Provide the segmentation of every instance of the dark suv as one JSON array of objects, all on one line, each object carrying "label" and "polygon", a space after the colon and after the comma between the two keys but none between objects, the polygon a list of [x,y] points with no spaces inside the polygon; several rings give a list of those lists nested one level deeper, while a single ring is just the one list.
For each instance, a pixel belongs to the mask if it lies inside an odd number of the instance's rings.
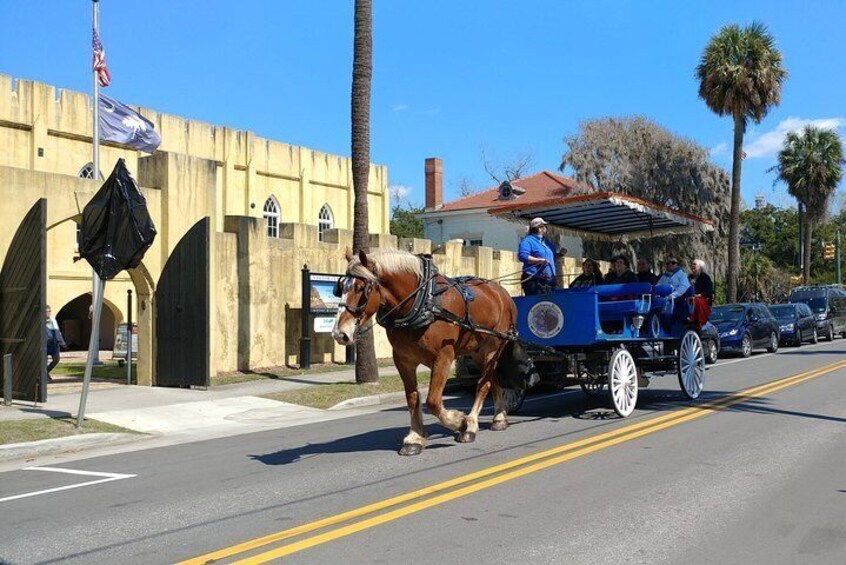
[{"label": "dark suv", "polygon": [[803,303],[808,305],[814,314],[819,335],[829,341],[833,340],[836,333],[846,338],[846,292],[839,285],[820,285],[816,286],[798,287],[792,290],[789,299],[790,303]]}]

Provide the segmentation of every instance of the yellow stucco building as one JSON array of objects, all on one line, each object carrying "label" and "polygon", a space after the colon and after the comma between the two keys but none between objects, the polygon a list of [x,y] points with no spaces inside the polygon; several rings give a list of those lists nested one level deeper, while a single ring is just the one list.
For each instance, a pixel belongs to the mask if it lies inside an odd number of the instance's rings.
[{"label": "yellow stucco building", "polygon": [[[343,250],[352,243],[353,191],[350,159],[258,137],[251,132],[213,125],[138,108],[154,124],[163,142],[154,155],[146,155],[128,147],[104,142],[101,148],[101,175],[108,176],[119,157],[124,159],[146,198],[158,235],[139,268],[123,273],[106,284],[101,349],[110,349],[117,324],[127,319],[127,290],[134,290],[134,319],[139,325],[138,383],[160,385],[164,350],[173,358],[185,334],[200,335],[206,344],[205,359],[196,369],[209,375],[225,371],[253,369],[297,363],[300,325],[301,269],[307,263],[312,271],[330,273],[344,272]],[[76,261],[78,223],[83,209],[102,183],[92,179],[92,101],[86,94],[56,89],[49,85],[0,75],[0,264],[9,261],[9,247],[24,217],[42,199],[46,199],[46,299],[70,343],[84,349],[90,334],[91,270],[86,261]],[[390,207],[386,166],[371,165],[368,190],[371,247],[393,247],[435,254],[435,261],[446,274],[474,274],[493,277],[520,270],[513,252],[461,247],[461,242],[448,242],[434,250],[428,240],[401,240],[388,234]],[[325,333],[313,339],[315,362],[342,361],[345,353]],[[162,282],[192,269],[199,271],[196,289],[164,290]],[[191,307],[205,312],[186,326],[177,317]],[[378,356],[391,354],[382,331],[376,331]],[[192,303],[192,293],[200,297]]]}]

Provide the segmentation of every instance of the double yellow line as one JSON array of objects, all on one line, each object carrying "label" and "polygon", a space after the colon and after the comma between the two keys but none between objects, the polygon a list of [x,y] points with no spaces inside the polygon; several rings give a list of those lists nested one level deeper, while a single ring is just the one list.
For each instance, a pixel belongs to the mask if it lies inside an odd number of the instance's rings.
[{"label": "double yellow line", "polygon": [[[846,367],[846,360],[737,392],[713,402],[693,406],[514,460],[349,511],[209,553],[180,563],[179,565],[200,565],[234,557],[271,544],[334,526],[341,525],[322,533],[280,546],[236,562],[240,564],[256,564],[263,563],[403,517],[568,461],[684,423],[701,418],[709,414],[807,381]],[[367,516],[397,506],[390,511],[363,518]]]}]

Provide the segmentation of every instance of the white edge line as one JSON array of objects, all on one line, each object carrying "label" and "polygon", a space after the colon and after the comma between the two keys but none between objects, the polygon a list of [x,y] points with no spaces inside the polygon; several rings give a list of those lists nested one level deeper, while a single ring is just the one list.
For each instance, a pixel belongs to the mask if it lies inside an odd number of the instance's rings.
[{"label": "white edge line", "polygon": [[116,477],[112,477],[71,485],[49,489],[16,495],[4,498],[0,498],[0,503],[51,493],[63,491],[81,487],[110,482],[133,477],[135,475],[124,475]]},{"label": "white edge line", "polygon": [[118,479],[131,478],[137,476],[132,474],[109,473],[68,469],[44,466],[38,466],[34,467],[23,468],[22,470],[33,471],[46,471],[78,475],[104,477],[107,478]]}]

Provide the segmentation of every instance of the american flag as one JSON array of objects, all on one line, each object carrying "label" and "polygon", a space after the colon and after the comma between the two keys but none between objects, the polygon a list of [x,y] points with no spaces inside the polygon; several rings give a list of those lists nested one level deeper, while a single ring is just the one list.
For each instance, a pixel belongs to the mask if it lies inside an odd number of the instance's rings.
[{"label": "american flag", "polygon": [[92,41],[93,55],[93,70],[96,71],[98,82],[101,87],[105,87],[109,86],[111,79],[109,71],[106,64],[106,55],[98,34],[95,28],[93,31]]}]

